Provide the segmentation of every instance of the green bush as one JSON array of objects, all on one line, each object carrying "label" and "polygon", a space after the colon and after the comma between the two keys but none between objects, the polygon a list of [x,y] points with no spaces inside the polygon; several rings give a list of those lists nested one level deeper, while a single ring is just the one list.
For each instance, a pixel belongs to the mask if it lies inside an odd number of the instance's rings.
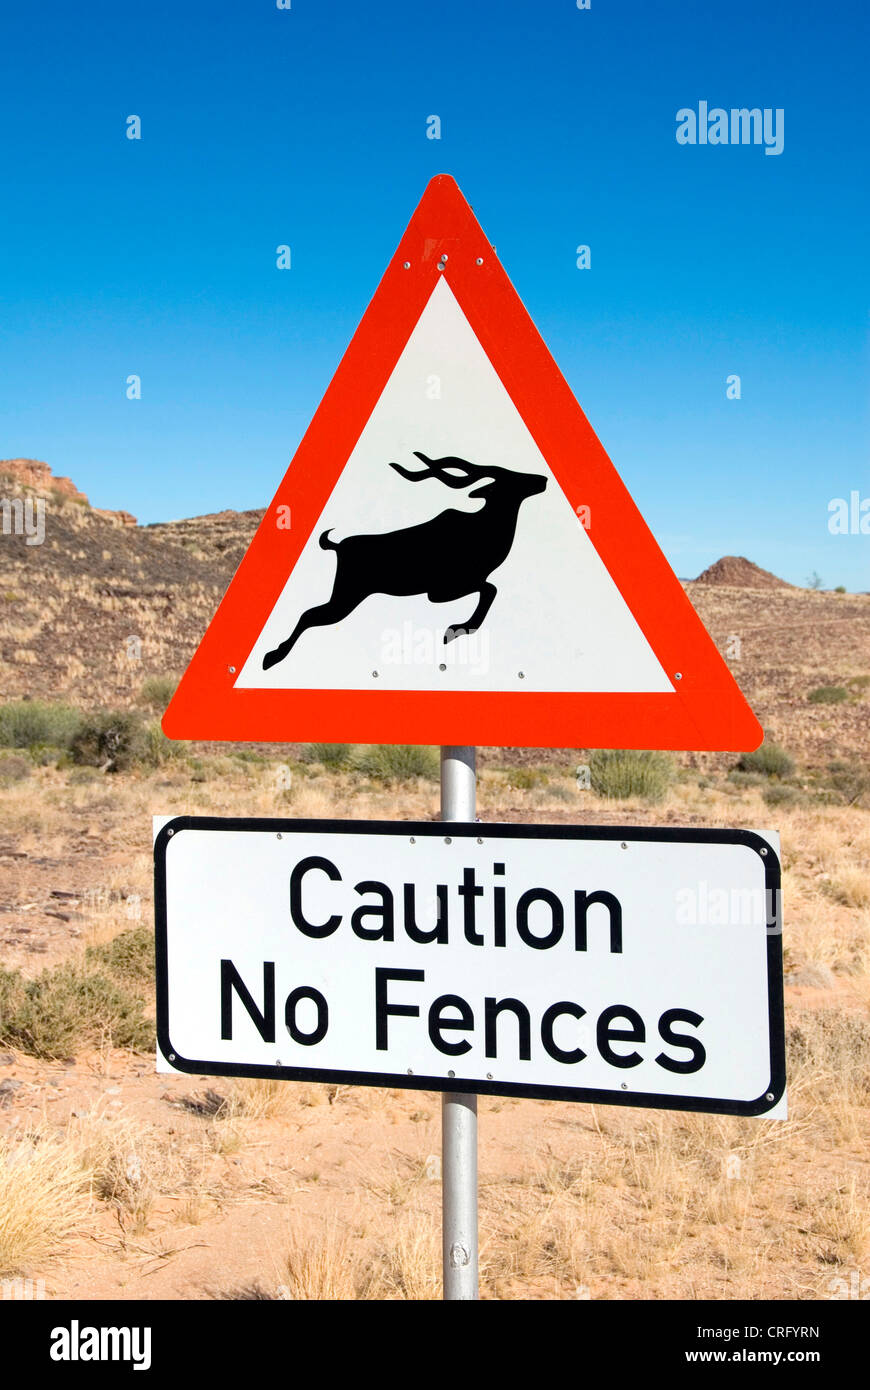
[{"label": "green bush", "polygon": [[815,704],[830,704],[842,702],[848,699],[848,692],[844,687],[826,685],[814,689],[806,696],[809,702]]},{"label": "green bush", "polygon": [[85,955],[86,962],[96,967],[105,969],[114,977],[124,982],[150,986],[154,980],[155,960],[154,934],[152,929],[143,925],[123,932],[105,944],[87,948]]},{"label": "green bush", "polygon": [[854,805],[864,805],[870,798],[870,772],[860,765],[840,763],[829,764],[829,785],[835,797],[830,798],[839,804]]},{"label": "green bush", "polygon": [[765,775],[759,772],[746,772],[736,769],[732,769],[727,775],[727,781],[737,786],[757,786],[766,785],[768,780]]},{"label": "green bush", "polygon": [[177,676],[163,675],[147,677],[143,682],[138,697],[139,702],[162,714],[168,705],[178,684]]},{"label": "green bush", "polygon": [[319,764],[332,771],[339,771],[348,769],[352,766],[353,758],[353,749],[351,744],[344,744],[312,743],[303,747],[300,756],[302,762],[308,764]]},{"label": "green bush", "polygon": [[800,800],[801,794],[797,788],[777,782],[769,783],[763,790],[762,795],[765,802],[770,807],[794,805]]},{"label": "green bush", "polygon": [[18,755],[8,755],[0,758],[0,786],[8,787],[29,777],[32,770],[32,763],[29,758]]},{"label": "green bush", "polygon": [[136,766],[152,767],[158,765],[164,754],[164,745],[169,743],[157,726],[146,726],[137,714],[127,711],[106,712],[100,711],[85,716],[70,744],[70,751],[74,764],[99,767],[108,772],[124,771]]},{"label": "green bush", "polygon": [[507,770],[507,781],[510,788],[526,790],[542,787],[548,784],[549,780],[547,773],[540,769],[532,767],[512,767]]},{"label": "green bush", "polygon": [[59,748],[67,748],[81,725],[82,714],[67,706],[36,701],[22,701],[0,706],[0,746],[19,748],[29,748],[44,745]]},{"label": "green bush", "polygon": [[566,785],[563,783],[555,782],[550,785],[548,795],[554,799],[562,801],[569,801],[574,802],[576,799],[577,792],[575,787]]},{"label": "green bush", "polygon": [[761,773],[767,777],[785,778],[792,775],[796,769],[794,759],[776,743],[765,741],[760,748],[752,752],[743,753],[735,766],[739,771]]},{"label": "green bush", "polygon": [[[135,933],[124,933],[107,947],[89,949],[83,960],[67,962],[46,970],[34,980],[24,980],[19,971],[0,970],[0,1042],[40,1057],[57,1058],[73,1056],[84,1048],[104,1045],[149,1050],[154,1044],[154,1027],[144,1014],[146,990],[135,987],[144,983],[144,946],[137,938],[141,928]],[[135,944],[119,944],[132,935],[137,937]]]},{"label": "green bush", "polygon": [[67,780],[69,785],[73,786],[82,785],[93,785],[101,780],[101,773],[97,768],[85,766],[74,766],[69,770]]},{"label": "green bush", "polygon": [[436,781],[440,774],[440,754],[434,747],[418,745],[378,745],[362,748],[355,760],[355,767],[363,775],[381,781],[400,781],[418,777]]},{"label": "green bush", "polygon": [[675,762],[666,753],[634,750],[594,750],[589,757],[590,779],[593,790],[601,796],[616,799],[638,797],[649,802],[657,802],[663,798],[676,776]]}]

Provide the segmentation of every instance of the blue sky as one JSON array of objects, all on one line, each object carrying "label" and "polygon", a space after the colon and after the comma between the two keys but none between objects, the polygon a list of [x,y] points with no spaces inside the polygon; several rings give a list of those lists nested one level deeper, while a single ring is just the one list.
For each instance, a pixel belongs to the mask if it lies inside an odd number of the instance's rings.
[{"label": "blue sky", "polygon": [[[869,10],[863,0],[729,0],[729,4],[594,0],[585,12],[572,0],[368,0],[293,0],[289,12],[269,0],[119,3],[7,0],[1,21],[0,172],[4,194],[0,233],[0,457],[36,456],[70,477],[100,506],[129,508],[144,522],[265,504],[272,496],[429,178],[439,171],[456,176],[572,388],[678,574],[691,577],[723,553],[741,553],[797,584],[816,570],[826,585],[870,590],[870,536],[829,534],[828,501],[856,489],[869,498],[866,70]],[[675,113],[705,100],[712,106],[784,109],[784,151],[768,156],[760,145],[678,145]],[[292,246],[292,270],[276,269],[276,246]],[[591,245],[592,269],[577,270],[575,246]],[[141,116],[142,140],[126,139],[127,115]],[[126,378],[141,376],[142,400],[126,399]],[[728,375],[740,374],[741,400],[726,400]],[[428,115],[441,116],[441,140],[426,139]]]}]

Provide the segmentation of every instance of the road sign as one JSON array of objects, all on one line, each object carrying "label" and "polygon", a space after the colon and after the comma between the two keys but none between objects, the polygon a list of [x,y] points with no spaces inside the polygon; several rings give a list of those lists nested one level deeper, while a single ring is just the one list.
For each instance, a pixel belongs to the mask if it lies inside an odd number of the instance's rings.
[{"label": "road sign", "polygon": [[321,740],[745,750],[759,746],[762,730],[574,398],[453,179],[439,175],[427,189],[297,452],[163,720],[168,736],[242,740]]},{"label": "road sign", "polygon": [[212,819],[182,816],[163,825],[156,838],[158,1036],[163,1070],[544,1097],[747,1115],[784,1114],[784,1049],[777,836],[744,830]]}]

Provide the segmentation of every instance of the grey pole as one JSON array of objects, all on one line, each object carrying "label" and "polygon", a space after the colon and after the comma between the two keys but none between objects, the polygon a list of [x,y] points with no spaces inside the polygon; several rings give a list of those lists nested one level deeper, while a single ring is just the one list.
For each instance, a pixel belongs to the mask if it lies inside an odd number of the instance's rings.
[{"label": "grey pole", "polygon": [[[442,1097],[442,1215],[443,1299],[448,1300],[478,1300],[478,1211],[477,1094],[443,1092]],[[441,748],[441,820],[473,822],[476,816],[476,749],[471,746],[446,746]]]}]

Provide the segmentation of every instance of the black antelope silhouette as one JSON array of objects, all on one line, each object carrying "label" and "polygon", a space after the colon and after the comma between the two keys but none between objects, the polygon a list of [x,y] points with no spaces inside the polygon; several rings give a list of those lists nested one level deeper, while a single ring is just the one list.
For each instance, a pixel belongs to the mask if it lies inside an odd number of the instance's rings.
[{"label": "black antelope silhouette", "polygon": [[431,602],[449,602],[476,593],[480,597],[476,609],[466,623],[450,625],[445,632],[444,643],[480,628],[498,592],[488,577],[505,559],[513,546],[519,509],[524,499],[544,491],[547,481],[543,476],[516,472],[502,467],[474,464],[455,456],[433,460],[417,450],[413,453],[426,467],[414,473],[394,462],[389,465],[411,483],[433,478],[450,488],[465,488],[480,483],[467,495],[484,499],[485,506],[473,514],[448,508],[424,523],[388,533],[352,536],[338,542],[331,541],[329,529],[319,536],[320,547],[336,551],[337,566],[332,594],[327,602],[304,612],[291,635],[263,658],[263,669],[268,669],[285,658],[306,629],[337,623],[351,613],[366,598],[377,593],[398,596],[425,594]]}]

